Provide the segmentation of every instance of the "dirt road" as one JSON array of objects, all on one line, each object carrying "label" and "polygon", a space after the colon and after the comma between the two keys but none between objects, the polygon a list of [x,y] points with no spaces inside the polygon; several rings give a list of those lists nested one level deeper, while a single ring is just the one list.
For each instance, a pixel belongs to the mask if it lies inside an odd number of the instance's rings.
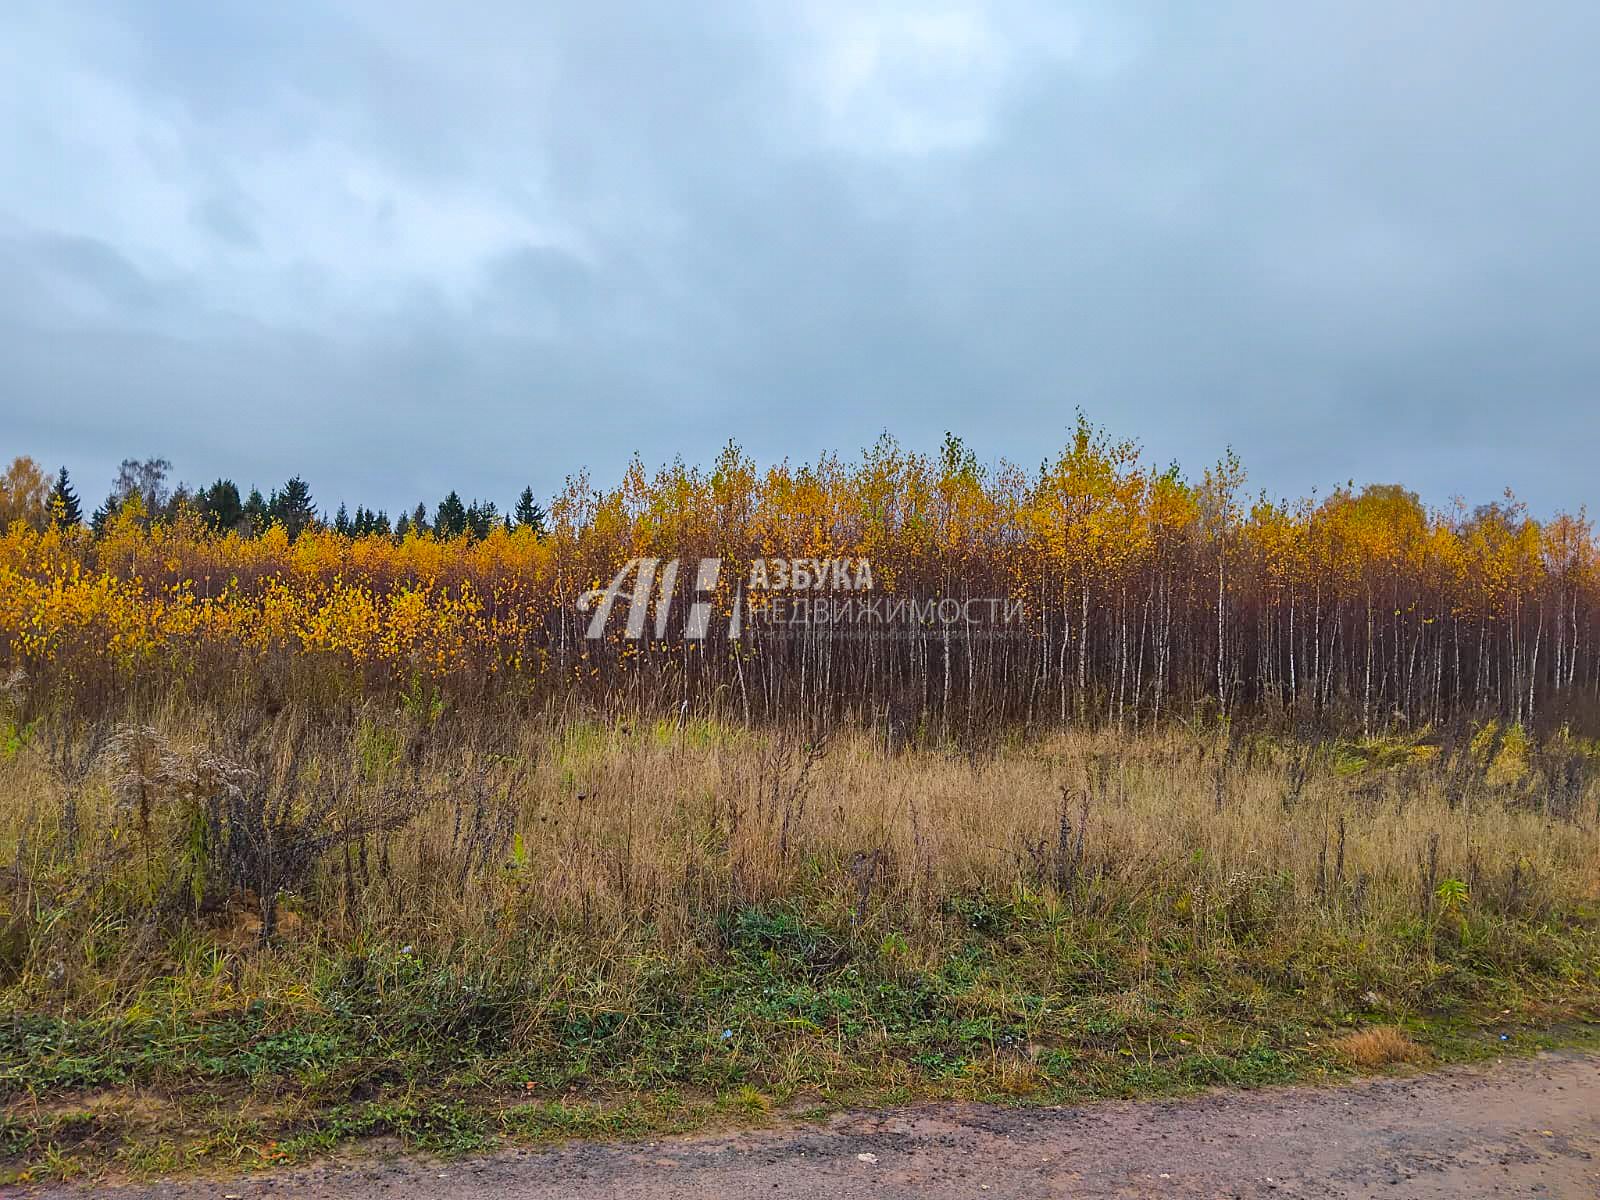
[{"label": "dirt road", "polygon": [[[127,1200],[179,1197],[328,1200],[465,1200],[476,1197],[665,1200],[669,1198],[1034,1197],[1391,1197],[1400,1200],[1518,1196],[1573,1200],[1600,1199],[1600,1056],[1571,1053],[1323,1090],[1298,1089],[1212,1094],[1180,1101],[1100,1104],[1079,1108],[1028,1110],[952,1105],[839,1116],[819,1125],[626,1145],[576,1145],[551,1151],[510,1151],[466,1162],[345,1163],[248,1180],[170,1184],[97,1192]],[[54,1193],[80,1200],[82,1189]]]}]

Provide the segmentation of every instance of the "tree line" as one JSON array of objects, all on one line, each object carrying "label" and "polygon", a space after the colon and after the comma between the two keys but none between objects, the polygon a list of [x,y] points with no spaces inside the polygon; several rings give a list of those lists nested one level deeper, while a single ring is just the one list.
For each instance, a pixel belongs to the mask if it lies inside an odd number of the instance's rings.
[{"label": "tree line", "polygon": [[[202,629],[218,662],[282,651],[287,672],[327,669],[365,690],[433,685],[468,697],[574,688],[596,702],[665,709],[732,708],[750,720],[859,718],[930,726],[948,735],[1020,723],[1147,723],[1208,713],[1312,721],[1371,731],[1493,713],[1514,721],[1566,721],[1600,733],[1600,546],[1584,513],[1535,518],[1514,498],[1431,510],[1402,485],[1376,484],[1288,502],[1246,492],[1243,465],[1231,454],[1197,476],[1145,463],[1137,447],[1081,422],[1066,446],[1033,469],[1006,463],[987,468],[954,436],[932,455],[908,452],[887,436],[858,456],[758,467],[732,443],[707,469],[675,461],[651,474],[637,458],[612,486],[575,474],[542,511],[527,492],[510,517],[453,495],[384,529],[381,512],[313,519],[309,492],[295,479],[260,502],[266,526],[215,514],[215,487],[150,517],[110,516],[100,536],[11,535],[0,543],[0,619],[16,620],[11,653],[44,671],[63,648],[141,647],[139,663],[183,661]],[[912,621],[761,620],[747,586],[758,558],[868,560],[875,589],[845,597],[852,613],[881,596]],[[723,562],[713,596],[694,596],[694,567],[653,580],[678,616],[703,599],[714,612],[706,637],[686,646],[680,620],[648,621],[644,638],[628,639],[622,615],[590,639],[592,617],[578,602],[642,556]],[[146,464],[132,464],[130,495],[162,494]],[[49,481],[13,467],[26,481],[37,528]],[[1000,611],[1015,619],[974,624],[965,615]],[[64,579],[85,593],[67,604]]]},{"label": "tree line", "polygon": [[87,518],[67,467],[62,466],[52,479],[28,456],[18,456],[0,478],[0,530],[17,519],[39,530],[53,523],[68,527],[86,524],[97,535],[135,496],[147,520],[172,521],[185,511],[193,511],[215,532],[256,536],[280,524],[292,541],[309,528],[324,527],[351,538],[378,535],[403,539],[411,531],[451,538],[463,535],[481,539],[498,525],[508,529],[526,526],[543,535],[549,517],[530,486],[525,487],[512,508],[502,513],[493,500],[464,503],[456,490],[450,491],[431,511],[421,502],[392,522],[387,512],[358,505],[353,512],[342,502],[333,514],[319,513],[307,482],[297,474],[265,495],[255,486],[245,495],[232,479],[219,478],[207,486],[168,485],[172,464],[164,458],[123,459],[107,496]]}]

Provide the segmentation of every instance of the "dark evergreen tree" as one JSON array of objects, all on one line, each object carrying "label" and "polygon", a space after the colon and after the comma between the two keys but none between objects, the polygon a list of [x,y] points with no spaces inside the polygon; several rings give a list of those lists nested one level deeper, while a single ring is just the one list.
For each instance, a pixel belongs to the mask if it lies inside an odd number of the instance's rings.
[{"label": "dark evergreen tree", "polygon": [[466,517],[467,530],[474,539],[481,539],[487,536],[499,518],[497,506],[491,501],[481,503],[474,500],[467,510]]},{"label": "dark evergreen tree", "polygon": [[390,522],[386,512],[369,510],[363,506],[359,506],[350,520],[350,535],[357,538],[377,534],[388,536],[390,532]]},{"label": "dark evergreen tree", "polygon": [[79,499],[71,484],[67,468],[63,465],[59,471],[49,502],[52,520],[66,527],[71,527],[82,523],[82,513]]},{"label": "dark evergreen tree", "polygon": [[197,498],[198,510],[212,528],[220,532],[227,532],[241,528],[245,513],[238,489],[232,480],[219,478],[212,484],[200,491]]},{"label": "dark evergreen tree", "polygon": [[315,523],[315,508],[308,485],[300,476],[296,475],[288,480],[282,489],[275,491],[268,503],[269,514],[272,520],[283,524],[291,540],[297,538],[301,532]]},{"label": "dark evergreen tree", "polygon": [[107,498],[93,513],[91,519],[91,528],[96,535],[103,533],[107,524],[117,513],[120,509],[122,500],[114,490]]},{"label": "dark evergreen tree", "polygon": [[419,535],[427,534],[431,530],[427,520],[427,511],[424,503],[419,502],[411,515],[411,531]]},{"label": "dark evergreen tree", "polygon": [[435,534],[440,538],[453,538],[467,531],[468,524],[468,513],[456,491],[452,490],[436,509],[433,526]]},{"label": "dark evergreen tree", "polygon": [[[333,526],[336,532],[345,536],[350,536],[354,531],[354,526],[345,504],[341,502],[334,518]],[[365,511],[358,509],[358,515]]]},{"label": "dark evergreen tree", "polygon": [[257,488],[253,488],[241,508],[242,519],[248,523],[248,533],[259,534],[265,530],[271,519],[268,502]]},{"label": "dark evergreen tree", "polygon": [[402,513],[397,522],[394,529],[394,536],[398,539],[403,540],[407,535],[410,530],[411,522],[410,514]]},{"label": "dark evergreen tree", "polygon": [[543,537],[546,532],[547,513],[535,500],[531,486],[524,488],[515,508],[515,519],[518,526],[531,528],[536,536]]}]

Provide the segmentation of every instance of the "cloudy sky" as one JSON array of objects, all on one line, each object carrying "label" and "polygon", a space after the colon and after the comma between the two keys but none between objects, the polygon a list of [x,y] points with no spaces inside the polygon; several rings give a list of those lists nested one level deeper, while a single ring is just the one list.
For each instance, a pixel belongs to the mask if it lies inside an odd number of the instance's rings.
[{"label": "cloudy sky", "polygon": [[0,450],[71,466],[88,501],[103,496],[119,458],[164,454],[190,482],[225,475],[266,488],[299,471],[322,504],[407,505],[453,488],[506,503],[526,481],[547,495],[580,466],[610,480],[631,455],[706,461],[732,436],[761,461],[859,449],[885,428],[920,449],[954,429],[981,455],[1033,465],[1062,444],[1075,410],[1194,471],[1235,445],[1256,487],[1291,496],[1353,480],[1402,480],[1432,500],[1492,498],[1511,484],[1540,511],[1600,500],[1594,467],[1600,436],[1600,71],[1600,8],[1592,0],[1296,3],[733,3],[647,4],[10,0],[0,12]]}]

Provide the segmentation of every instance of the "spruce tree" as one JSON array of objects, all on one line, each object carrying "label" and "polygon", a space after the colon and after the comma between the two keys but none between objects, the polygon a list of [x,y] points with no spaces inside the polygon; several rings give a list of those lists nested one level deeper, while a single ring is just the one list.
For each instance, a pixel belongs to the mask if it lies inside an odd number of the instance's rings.
[{"label": "spruce tree", "polygon": [[531,528],[536,536],[543,537],[546,531],[547,513],[536,501],[530,485],[524,488],[515,508],[515,519],[518,526]]},{"label": "spruce tree", "polygon": [[491,501],[481,502],[474,500],[467,510],[467,530],[475,540],[487,537],[499,518],[497,506]]},{"label": "spruce tree", "polygon": [[442,539],[455,537],[466,531],[468,526],[468,513],[457,492],[452,490],[437,507],[434,520],[434,531],[437,537]]},{"label": "spruce tree", "polygon": [[122,500],[114,489],[104,502],[96,509],[91,518],[91,528],[96,535],[102,534],[110,520],[115,517],[121,506]]},{"label": "spruce tree", "polygon": [[299,475],[290,478],[280,491],[275,491],[268,505],[270,515],[272,519],[283,524],[290,539],[294,540],[303,531],[316,522],[315,508],[308,485]]},{"label": "spruce tree", "polygon": [[49,502],[52,519],[66,527],[72,527],[82,523],[82,515],[81,506],[77,495],[71,484],[67,468],[63,465],[59,471]]},{"label": "spruce tree", "polygon": [[262,495],[258,488],[253,488],[241,508],[241,516],[249,523],[249,531],[253,534],[259,534],[265,530],[271,519],[268,502]]},{"label": "spruce tree", "polygon": [[244,509],[237,486],[231,480],[219,478],[212,484],[200,491],[197,498],[199,511],[212,528],[220,532],[228,532],[239,528],[244,515]]}]

